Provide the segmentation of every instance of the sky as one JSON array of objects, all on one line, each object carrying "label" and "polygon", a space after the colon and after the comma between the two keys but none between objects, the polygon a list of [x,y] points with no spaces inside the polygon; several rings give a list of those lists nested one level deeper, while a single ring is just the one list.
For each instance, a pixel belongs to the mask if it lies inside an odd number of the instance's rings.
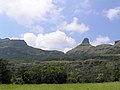
[{"label": "sky", "polygon": [[25,40],[26,43],[30,46],[46,50],[57,50],[61,51],[66,52],[72,48],[73,48],[80,44],[82,40],[86,37],[90,39],[90,43],[95,46],[101,44],[114,44],[114,41],[119,40],[120,40],[120,0],[0,0],[0,38],[21,39]]}]

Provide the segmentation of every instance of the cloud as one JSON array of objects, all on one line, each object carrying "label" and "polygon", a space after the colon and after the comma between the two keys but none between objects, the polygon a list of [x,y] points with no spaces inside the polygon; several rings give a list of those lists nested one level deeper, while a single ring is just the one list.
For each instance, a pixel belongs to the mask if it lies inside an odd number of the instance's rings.
[{"label": "cloud", "polygon": [[10,17],[11,17],[17,21],[19,22],[23,22],[32,23],[33,20],[42,19],[44,18],[42,18],[53,6],[52,1],[50,0],[43,0],[45,1],[41,0],[35,0],[37,1],[33,0],[3,0],[5,1],[0,0],[1,3],[2,1],[1,5],[2,4],[4,5],[0,6],[0,8],[4,14],[5,14]]},{"label": "cloud", "polygon": [[63,30],[69,31],[72,32],[76,32],[83,33],[88,31],[89,30],[89,26],[85,25],[84,23],[80,23],[79,25],[78,20],[78,18],[74,17],[72,22],[71,23],[63,22],[59,27],[58,25],[58,29]]},{"label": "cloud", "polygon": [[82,3],[77,3],[75,7],[73,8],[75,8],[74,13],[74,14],[79,15],[85,13],[83,14],[88,14],[93,13],[94,15],[95,10],[94,12],[92,8],[91,1],[89,0],[80,0],[81,2]]},{"label": "cloud", "polygon": [[65,53],[72,49],[73,48],[65,48],[64,50],[64,54]]},{"label": "cloud", "polygon": [[116,7],[116,8],[109,9],[108,11],[105,11],[105,15],[109,20],[113,20],[119,18],[120,18],[120,7]]},{"label": "cloud", "polygon": [[40,34],[36,35],[32,33],[28,33],[24,34],[23,38],[27,43],[29,45],[34,47],[39,48],[46,50],[58,50],[63,51],[67,48],[73,47],[76,43],[76,41],[72,38],[67,36],[64,32],[59,31],[55,31],[57,32],[54,32],[46,34]]},{"label": "cloud", "polygon": [[36,42],[37,36],[32,33],[28,33],[24,34],[23,40],[24,39],[28,45],[35,47],[36,46]]},{"label": "cloud", "polygon": [[[17,23],[22,25],[26,27],[30,30],[37,32],[44,32],[44,29],[46,29],[45,25],[47,24],[48,25],[51,27],[56,27],[56,26],[64,21],[66,17],[62,14],[63,8],[65,6],[60,6],[61,4],[64,5],[66,2],[66,0],[0,0],[0,14],[3,14],[16,21]],[[75,17],[71,23],[66,22],[66,28],[64,28],[65,30],[73,32],[78,32],[82,33],[88,31],[89,29],[89,27],[83,23],[78,24],[78,19]],[[80,5],[83,8],[88,8],[90,7],[89,2],[89,0],[80,0],[84,2]]]},{"label": "cloud", "polygon": [[51,24],[56,24],[56,22],[58,23],[64,16],[61,14],[62,8],[61,8],[54,4],[53,0],[0,0],[0,14],[2,14],[7,16],[11,19],[16,21],[17,23],[22,25],[26,27],[31,30],[33,30],[33,27],[35,31],[37,31],[41,30],[42,27],[43,29],[43,23],[46,24],[44,23]]},{"label": "cloud", "polygon": [[93,42],[90,43],[94,46],[96,46],[102,44],[110,43],[110,38],[107,36],[101,36],[97,37]]},{"label": "cloud", "polygon": [[38,25],[34,26],[31,26],[30,28],[32,32],[37,33],[43,33],[44,32],[44,28]]},{"label": "cloud", "polygon": [[58,4],[65,4],[66,2],[66,0],[53,0],[54,3],[56,4],[60,3]]}]

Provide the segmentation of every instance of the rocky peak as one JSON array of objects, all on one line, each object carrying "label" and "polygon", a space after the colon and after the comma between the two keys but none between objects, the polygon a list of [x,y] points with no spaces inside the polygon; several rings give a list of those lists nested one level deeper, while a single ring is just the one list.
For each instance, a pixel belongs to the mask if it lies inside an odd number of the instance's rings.
[{"label": "rocky peak", "polygon": [[115,41],[115,45],[113,46],[118,47],[120,48],[120,40],[116,40],[118,41]]},{"label": "rocky peak", "polygon": [[120,40],[116,40],[118,41],[115,41],[115,45],[116,44],[120,43]]},{"label": "rocky peak", "polygon": [[89,39],[88,38],[84,38],[84,39],[81,44],[82,46],[86,46],[90,45]]}]

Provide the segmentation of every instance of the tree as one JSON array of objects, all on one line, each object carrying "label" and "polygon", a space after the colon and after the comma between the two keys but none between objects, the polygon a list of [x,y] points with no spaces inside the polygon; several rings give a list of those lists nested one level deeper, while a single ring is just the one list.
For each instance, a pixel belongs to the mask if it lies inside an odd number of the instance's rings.
[{"label": "tree", "polygon": [[9,84],[10,83],[11,75],[10,71],[7,66],[8,64],[8,62],[2,59],[0,59],[0,83],[3,84]]},{"label": "tree", "polygon": [[41,79],[43,82],[41,83],[54,84],[59,84],[66,83],[67,79],[67,74],[64,68],[57,66],[47,65],[49,66],[43,66],[41,69],[40,67]]}]

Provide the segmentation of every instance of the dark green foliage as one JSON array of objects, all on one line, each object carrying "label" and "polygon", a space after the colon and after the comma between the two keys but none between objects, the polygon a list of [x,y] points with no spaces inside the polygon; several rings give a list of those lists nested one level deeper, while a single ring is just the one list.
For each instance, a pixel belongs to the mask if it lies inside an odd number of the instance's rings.
[{"label": "dark green foliage", "polygon": [[[24,41],[18,40],[10,40],[8,39],[0,40],[0,57],[2,57],[9,60],[9,65],[7,61],[1,60],[0,61],[0,83],[10,83],[11,79],[11,83],[18,84],[40,84],[44,83],[51,84],[75,83],[86,83],[103,82],[107,82],[120,81],[120,42],[118,41],[113,45],[105,44],[94,47],[95,46],[90,45],[89,40],[86,38],[80,45],[73,49],[67,52],[66,55],[64,53],[57,51],[45,51],[40,49],[36,49],[28,46],[27,45]],[[47,60],[45,61],[42,60]]]},{"label": "dark green foliage", "polygon": [[66,73],[64,68],[55,66],[47,65],[49,66],[40,66],[39,68],[29,69],[21,67],[20,70],[16,70],[16,71],[13,76],[11,81],[13,82],[11,83],[20,84],[25,84],[23,83],[28,84],[38,84],[42,83],[53,84],[59,84],[66,83],[67,79],[67,73]]},{"label": "dark green foliage", "polygon": [[54,84],[59,84],[66,83],[67,77],[67,75],[64,69],[65,68],[63,68],[59,66],[57,67],[58,66],[53,66],[49,65],[51,66],[45,66],[41,68],[40,67],[41,79],[43,82],[42,83],[52,84],[56,83]]},{"label": "dark green foliage", "polygon": [[29,68],[29,64],[27,63],[23,65],[21,62],[21,66],[17,68],[14,72],[12,79],[11,78],[12,83],[23,84],[23,83],[28,84],[39,84],[43,83],[52,84],[72,83],[86,83],[103,82],[107,82],[120,81],[120,61],[112,61],[96,59],[88,59],[90,60],[80,61],[50,61],[38,63],[31,64],[30,67],[32,68]]},{"label": "dark green foliage", "polygon": [[4,60],[0,59],[0,83],[5,84],[9,84],[10,82],[11,74],[7,66],[8,64],[8,62]]}]

